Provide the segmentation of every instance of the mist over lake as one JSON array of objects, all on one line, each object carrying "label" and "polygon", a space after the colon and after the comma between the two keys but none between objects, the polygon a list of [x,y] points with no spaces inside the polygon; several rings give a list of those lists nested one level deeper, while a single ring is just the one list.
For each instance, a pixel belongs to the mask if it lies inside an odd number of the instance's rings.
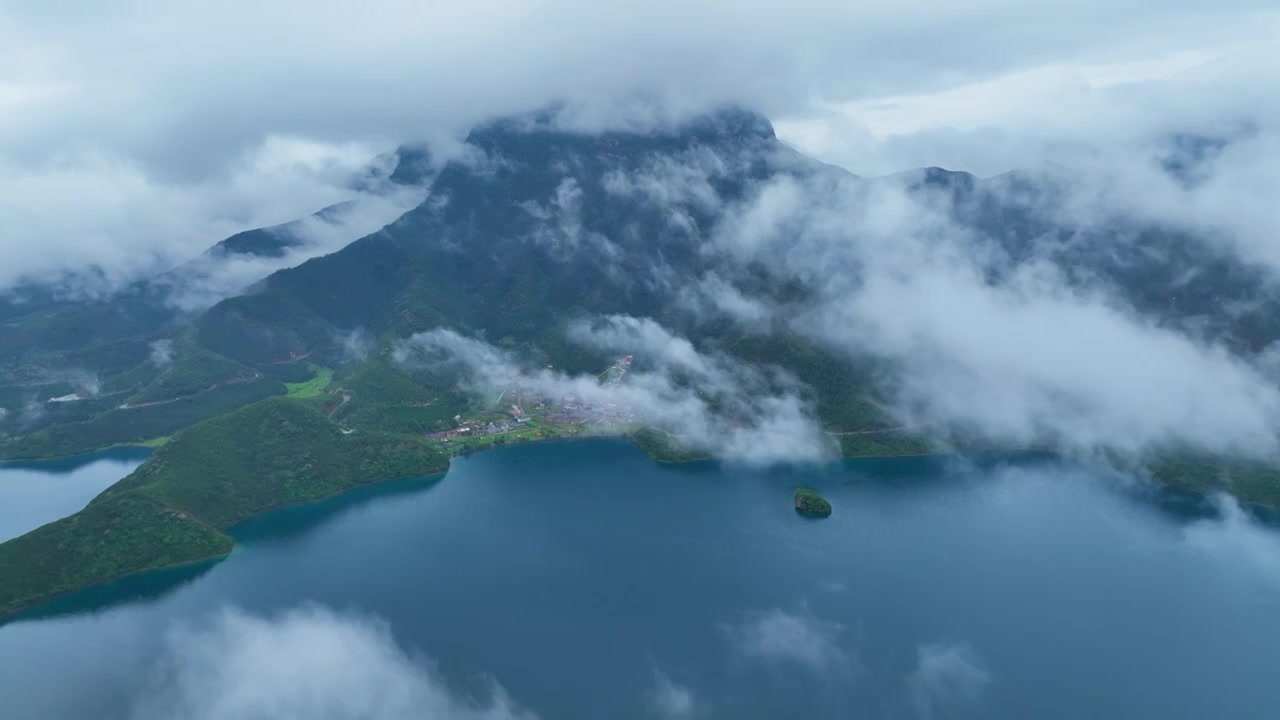
[{"label": "mist over lake", "polygon": [[[595,440],[508,448],[458,461],[444,479],[395,481],[258,517],[234,529],[241,548],[224,562],[145,574],[56,600],[0,627],[0,692],[14,718],[235,718],[236,703],[268,700],[286,716],[325,701],[329,717],[343,717],[343,696],[365,717],[444,716],[575,718],[969,717],[1268,718],[1280,695],[1270,676],[1280,657],[1280,536],[1232,507],[1134,484],[1045,457],[865,460],[825,468],[756,470],[717,464],[657,465],[623,442]],[[795,514],[790,493],[802,483],[829,497],[835,512],[824,521]]]}]

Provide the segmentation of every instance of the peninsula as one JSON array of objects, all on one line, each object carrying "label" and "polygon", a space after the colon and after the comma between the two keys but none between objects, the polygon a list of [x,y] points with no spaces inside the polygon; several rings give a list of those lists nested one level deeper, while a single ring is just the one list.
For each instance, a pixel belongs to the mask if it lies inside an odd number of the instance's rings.
[{"label": "peninsula", "polygon": [[275,397],[196,425],[175,435],[137,470],[102,493],[81,511],[0,545],[0,615],[9,614],[59,594],[142,571],[219,557],[230,552],[235,544],[224,530],[254,515],[284,505],[308,502],[379,480],[440,474],[448,468],[447,458],[417,438],[389,433],[344,433],[324,416],[320,406],[312,400]]}]

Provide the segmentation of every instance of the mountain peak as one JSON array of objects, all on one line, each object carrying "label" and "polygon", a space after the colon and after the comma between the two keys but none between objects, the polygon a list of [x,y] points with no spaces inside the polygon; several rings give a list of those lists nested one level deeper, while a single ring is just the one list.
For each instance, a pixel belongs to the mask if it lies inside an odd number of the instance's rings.
[{"label": "mountain peak", "polygon": [[711,112],[694,117],[677,127],[676,134],[692,134],[705,139],[746,139],[775,140],[776,136],[772,123],[763,115],[738,106],[724,106]]},{"label": "mountain peak", "polygon": [[597,132],[590,132],[567,120],[561,107],[548,108],[533,112],[502,117],[476,126],[467,138],[467,143],[484,149],[508,144],[514,138],[533,135],[587,136],[596,136],[623,139],[628,138],[681,139],[706,143],[717,143],[729,141],[770,141],[776,139],[774,128],[768,119],[756,112],[737,106],[730,105],[672,122],[657,124],[645,128],[623,129],[604,129]]}]

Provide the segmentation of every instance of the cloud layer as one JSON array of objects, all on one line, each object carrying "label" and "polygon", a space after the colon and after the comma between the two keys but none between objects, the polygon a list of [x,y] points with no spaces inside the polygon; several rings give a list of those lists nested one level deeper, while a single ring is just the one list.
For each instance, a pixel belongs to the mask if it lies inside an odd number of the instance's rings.
[{"label": "cloud layer", "polygon": [[397,645],[385,624],[373,619],[338,614],[321,606],[293,610],[270,619],[228,609],[202,625],[184,627],[170,634],[168,655],[155,678],[151,694],[137,703],[132,720],[257,720],[265,718],[324,720],[405,720],[415,718],[446,720],[533,720],[534,716],[518,708],[495,683],[487,698],[468,698],[452,690],[428,661],[411,656]]},{"label": "cloud layer", "polygon": [[[0,247],[0,290],[24,281],[62,280],[68,275],[82,291],[101,292],[136,278],[163,272],[191,259],[219,241],[239,231],[293,221],[334,203],[365,198],[366,194],[347,188],[345,184],[369,166],[375,152],[371,146],[330,146],[288,139],[270,138],[227,158],[218,175],[184,180],[159,177],[135,159],[97,150],[78,155],[65,153],[36,166],[21,167],[0,150],[0,225],[7,229]],[[352,232],[368,232],[393,219],[398,213],[377,212],[377,218],[352,217]],[[316,232],[317,240],[328,240],[327,249],[334,249],[333,233]],[[359,235],[342,232],[347,243]]]},{"label": "cloud layer", "polygon": [[983,696],[994,678],[982,661],[969,646],[961,644],[930,644],[919,647],[917,667],[907,681],[909,696],[917,715],[924,720],[937,717],[976,717]]},{"label": "cloud layer", "polygon": [[[1077,232],[1065,237],[1047,233],[1018,248],[1022,258],[978,223],[962,221],[946,195],[912,186],[914,176],[874,182],[822,173],[808,176],[781,175],[755,188],[744,201],[727,204],[712,237],[725,271],[762,265],[781,281],[802,283],[809,296],[787,306],[737,299],[743,293],[716,274],[685,290],[701,300],[686,304],[712,308],[758,326],[767,317],[854,358],[877,357],[892,361],[896,369],[889,396],[901,423],[977,431],[986,436],[1018,444],[1053,443],[1087,449],[1109,447],[1133,451],[1180,444],[1272,457],[1280,427],[1280,397],[1269,365],[1229,349],[1221,342],[1138,310],[1135,287],[1113,283],[1095,269],[1114,265],[1113,256],[1136,255],[1140,262],[1163,262],[1164,248],[1114,233],[1082,246],[1083,232],[1105,233],[1114,219],[1080,209],[1096,187],[1086,183],[1065,188],[1053,207],[1031,208]],[[1015,186],[988,181],[977,196],[1006,209],[1025,206]],[[1211,233],[1199,237],[1207,252],[1223,253],[1222,243]],[[1222,320],[1233,313],[1224,301],[1216,312]],[[1181,289],[1171,284],[1157,291],[1177,295]],[[1200,272],[1194,261],[1180,272]]]},{"label": "cloud layer", "polygon": [[[1277,13],[1262,0],[1147,2],[1047,2],[1030,9],[1009,0],[979,0],[959,9],[941,1],[849,3],[815,0],[783,10],[764,0],[602,6],[582,0],[487,0],[463,5],[384,0],[356,9],[330,2],[224,3],[215,8],[142,0],[75,8],[25,1],[6,3],[0,17],[0,226],[6,229],[0,286],[21,277],[101,265],[110,276],[131,276],[187,258],[234,231],[293,219],[344,198],[333,172],[404,140],[429,139],[446,155],[475,121],[564,99],[581,127],[648,124],[729,101],[752,106],[781,121],[782,135],[828,159],[870,175],[920,165],[946,165],[993,173],[1050,159],[1132,157],[1155,137],[1172,131],[1214,133],[1243,126],[1274,128]],[[1251,202],[1260,213],[1271,195],[1260,190]]]},{"label": "cloud layer", "polygon": [[555,401],[571,396],[592,407],[616,406],[629,412],[635,422],[653,425],[671,433],[682,444],[729,459],[752,463],[784,461],[817,461],[831,457],[834,449],[788,375],[740,363],[727,356],[700,353],[687,339],[675,335],[652,320],[618,316],[572,324],[568,335],[583,347],[610,353],[635,355],[635,367],[619,384],[602,384],[596,375],[568,375],[551,369],[530,367],[513,353],[445,328],[417,334],[397,346],[392,357],[407,368],[424,368],[439,373],[451,372],[478,396],[490,400],[506,388],[518,387]]},{"label": "cloud layer", "polygon": [[770,663],[794,664],[818,674],[823,674],[846,665],[849,659],[837,642],[844,629],[840,624],[820,619],[805,609],[800,612],[791,612],[776,608],[755,615],[738,625],[729,628],[730,637],[737,650],[745,657]]}]

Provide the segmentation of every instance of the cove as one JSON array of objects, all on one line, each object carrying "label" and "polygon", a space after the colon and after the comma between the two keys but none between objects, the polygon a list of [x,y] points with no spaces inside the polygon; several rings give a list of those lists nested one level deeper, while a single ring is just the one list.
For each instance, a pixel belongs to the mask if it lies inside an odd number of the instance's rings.
[{"label": "cove", "polygon": [[[592,440],[506,448],[458,460],[443,479],[395,481],[260,516],[232,529],[241,547],[223,562],[146,574],[62,598],[0,626],[0,692],[7,716],[27,718],[145,718],[151,699],[185,683],[214,683],[222,698],[255,674],[173,674],[203,651],[235,649],[236,636],[211,618],[230,605],[269,628],[286,623],[287,613],[316,604],[337,622],[381,627],[405,661],[426,674],[429,657],[454,696],[486,696],[492,679],[518,704],[541,718],[945,718],[1269,718],[1280,699],[1272,674],[1280,657],[1280,537],[1231,506],[1176,495],[1045,457],[852,461],[826,468],[757,470],[715,463],[661,466],[622,441]],[[835,513],[823,521],[799,517],[791,504],[795,485],[811,486],[832,501]],[[272,644],[273,668],[316,650],[306,633],[294,632]]]},{"label": "cove", "polygon": [[75,513],[103,490],[130,473],[150,455],[150,449],[129,447],[112,449],[86,455],[53,460],[7,463],[0,464],[0,541],[16,537],[47,523]]}]

